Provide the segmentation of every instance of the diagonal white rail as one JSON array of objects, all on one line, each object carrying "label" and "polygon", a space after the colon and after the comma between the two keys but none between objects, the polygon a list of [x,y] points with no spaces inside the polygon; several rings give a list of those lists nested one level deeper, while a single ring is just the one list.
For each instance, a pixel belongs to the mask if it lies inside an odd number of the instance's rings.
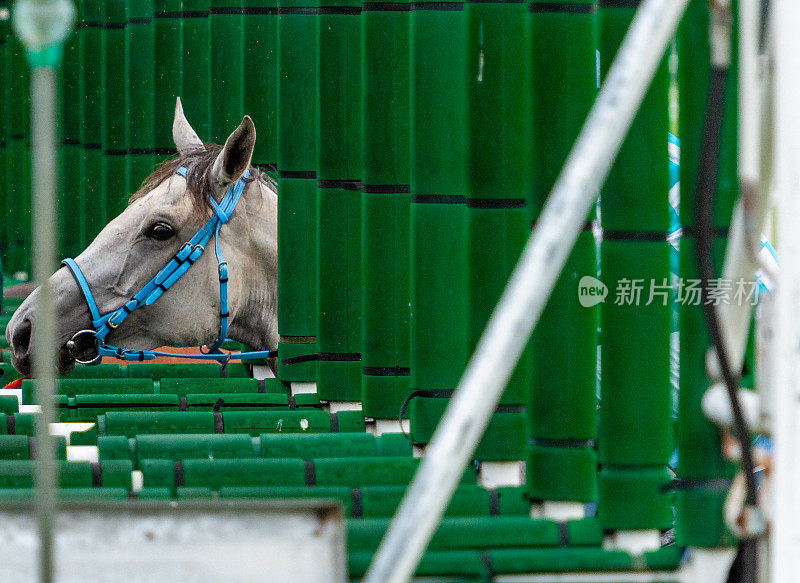
[{"label": "diagonal white rail", "polygon": [[689,0],[645,0],[638,10],[595,103],[556,183],[522,255],[432,439],[427,454],[419,468],[366,575],[365,583],[404,583],[410,579],[495,408],[511,373],[542,311],[573,246],[587,214],[617,154]]}]

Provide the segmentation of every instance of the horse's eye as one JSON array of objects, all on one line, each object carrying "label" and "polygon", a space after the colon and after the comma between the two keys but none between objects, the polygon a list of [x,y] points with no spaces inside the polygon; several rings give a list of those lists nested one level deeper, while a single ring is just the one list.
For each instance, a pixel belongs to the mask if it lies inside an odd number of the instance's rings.
[{"label": "horse's eye", "polygon": [[164,241],[174,236],[175,232],[173,228],[168,224],[161,221],[150,226],[146,233],[149,238],[160,241]]}]

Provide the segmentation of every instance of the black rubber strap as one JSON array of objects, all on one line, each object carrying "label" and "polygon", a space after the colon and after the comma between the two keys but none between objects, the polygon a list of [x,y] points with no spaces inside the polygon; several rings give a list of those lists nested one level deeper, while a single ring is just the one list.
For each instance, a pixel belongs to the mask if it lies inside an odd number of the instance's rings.
[{"label": "black rubber strap", "polygon": [[6,426],[8,435],[16,435],[15,428],[15,418],[13,414],[7,414],[6,417]]},{"label": "black rubber strap", "polygon": [[333,433],[338,433],[339,431],[339,426],[338,417],[336,413],[330,413],[330,432]]},{"label": "black rubber strap", "polygon": [[178,488],[182,487],[184,483],[183,464],[180,460],[173,463],[174,475],[174,479],[175,487]]},{"label": "black rubber strap", "polygon": [[30,459],[34,459],[37,457],[36,438],[33,436],[28,436],[28,440],[29,456]]},{"label": "black rubber strap", "polygon": [[310,460],[305,460],[303,461],[305,477],[305,482],[306,486],[316,486],[316,479],[314,462]]},{"label": "black rubber strap", "polygon": [[598,0],[598,8],[638,8],[642,0]]},{"label": "black rubber strap", "polygon": [[624,230],[603,230],[602,237],[604,241],[623,241],[646,242],[665,242],[669,234],[667,231],[646,231]]},{"label": "black rubber strap", "polygon": [[266,386],[265,379],[258,379],[257,382],[258,388],[257,392],[260,393],[266,393]]},{"label": "black rubber strap", "polygon": [[567,548],[569,543],[568,522],[558,522],[557,524],[558,528],[560,545],[563,548]]},{"label": "black rubber strap", "polygon": [[294,395],[289,394],[291,395],[288,395],[288,402],[289,410],[293,411],[297,409],[297,407]]},{"label": "black rubber strap", "polygon": [[362,498],[362,494],[360,488],[352,488],[351,491],[351,518],[361,518],[363,514]]},{"label": "black rubber strap", "polygon": [[480,550],[478,554],[479,559],[486,571],[485,575],[490,581],[494,578],[496,574],[492,566],[490,557],[489,552],[485,550]]},{"label": "black rubber strap", "polygon": [[185,396],[181,396],[180,398],[179,396],[179,411],[187,411],[187,399]]},{"label": "black rubber strap", "polygon": [[488,490],[489,500],[489,510],[490,516],[495,517],[499,516],[500,512],[499,505],[499,492],[495,489]]},{"label": "black rubber strap", "polygon": [[578,449],[591,448],[595,448],[595,440],[589,439],[568,439],[531,438],[529,441],[531,445],[542,447],[567,448]]},{"label": "black rubber strap", "polygon": [[220,411],[220,408],[224,402],[223,398],[219,398],[216,402],[212,408],[212,413],[214,417],[214,433],[224,433],[224,424],[223,415]]},{"label": "black rubber strap", "polygon": [[595,8],[594,4],[583,4],[568,2],[542,2],[544,3],[532,2],[529,8],[531,13],[591,13],[595,12]]},{"label": "black rubber strap", "polygon": [[102,487],[102,476],[101,465],[98,463],[90,463],[92,478],[92,487],[97,488]]},{"label": "black rubber strap", "polygon": [[[357,180],[344,180],[322,179],[318,179],[317,187],[323,189],[331,189],[354,190],[360,190],[363,188],[363,184]],[[358,9],[360,13],[360,7]]]},{"label": "black rubber strap", "polygon": [[467,208],[478,209],[516,209],[525,208],[527,204],[526,199],[508,198],[509,199],[479,198],[467,198]]},{"label": "black rubber strap", "polygon": [[[379,185],[373,184],[363,184],[363,192],[370,194],[410,194],[410,185],[402,184],[394,184],[396,185],[388,184]],[[364,10],[368,10],[367,5],[369,3],[364,3]],[[408,3],[402,6],[409,6]],[[382,3],[374,3],[378,5]]]},{"label": "black rubber strap", "polygon": [[410,368],[406,367],[363,367],[363,374],[367,376],[410,376]]}]

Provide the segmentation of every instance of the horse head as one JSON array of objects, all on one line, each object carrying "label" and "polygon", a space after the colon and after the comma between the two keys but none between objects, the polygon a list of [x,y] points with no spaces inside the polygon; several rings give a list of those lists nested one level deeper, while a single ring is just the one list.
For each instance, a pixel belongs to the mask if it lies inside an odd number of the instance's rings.
[{"label": "horse head", "polygon": [[[250,164],[256,137],[253,122],[247,115],[222,146],[202,142],[185,117],[178,98],[173,125],[173,137],[179,155],[159,166],[130,198],[128,207],[105,227],[75,261],[84,275],[101,315],[121,308],[170,261],[173,256],[202,228],[213,212],[213,201],[219,203],[228,188],[249,172],[244,191],[230,218],[219,229],[219,243],[228,266],[228,337],[258,348],[277,347],[277,198],[273,183]],[[220,333],[220,289],[218,265],[213,251],[203,252],[187,272],[155,302],[132,311],[122,324],[112,330],[105,339],[111,345],[145,351],[162,346],[191,346],[210,345]],[[76,358],[89,359],[97,348],[93,335],[81,334],[67,348],[67,343],[81,330],[94,329],[87,301],[70,271],[64,266],[50,277],[55,306],[60,375],[71,371]],[[37,324],[38,287],[15,312],[6,330],[14,367],[24,374],[30,374],[34,329]]]}]

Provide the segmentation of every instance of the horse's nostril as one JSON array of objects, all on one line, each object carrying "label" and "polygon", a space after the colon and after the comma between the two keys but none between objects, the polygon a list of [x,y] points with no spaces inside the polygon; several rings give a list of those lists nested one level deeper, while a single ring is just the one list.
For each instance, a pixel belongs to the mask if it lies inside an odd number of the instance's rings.
[{"label": "horse's nostril", "polygon": [[26,355],[29,350],[31,337],[32,327],[31,321],[27,318],[22,321],[22,322],[13,332],[11,340],[11,346],[13,351],[20,356]]}]

